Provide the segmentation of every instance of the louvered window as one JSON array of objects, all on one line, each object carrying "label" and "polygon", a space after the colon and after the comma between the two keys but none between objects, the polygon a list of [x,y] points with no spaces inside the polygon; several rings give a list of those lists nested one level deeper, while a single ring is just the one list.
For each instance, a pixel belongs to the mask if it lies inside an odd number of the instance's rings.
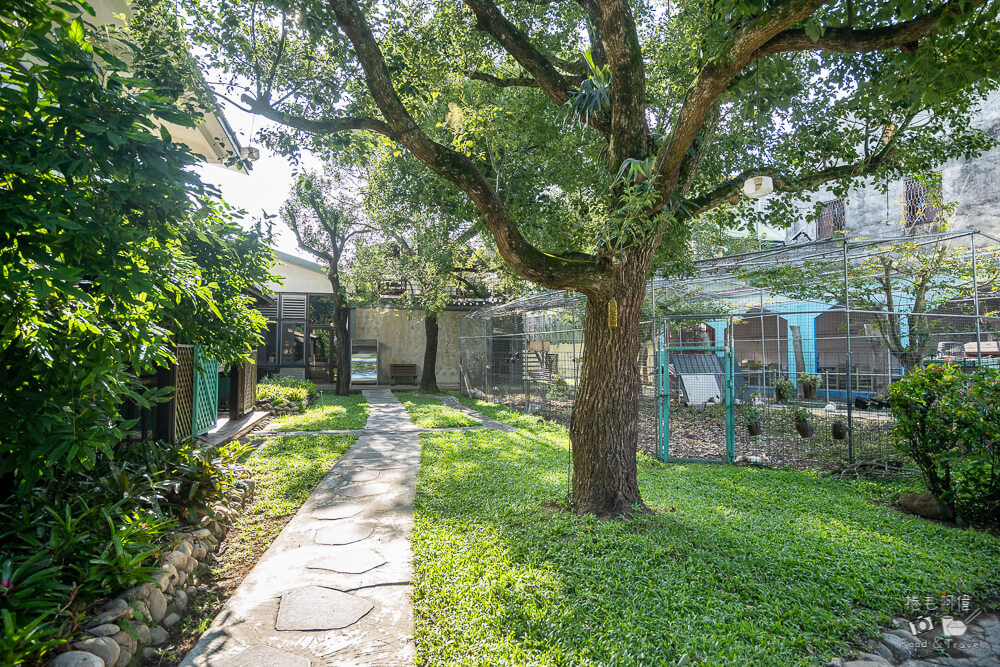
[{"label": "louvered window", "polygon": [[280,301],[281,320],[306,320],[306,299],[305,295],[292,295],[282,294]]}]

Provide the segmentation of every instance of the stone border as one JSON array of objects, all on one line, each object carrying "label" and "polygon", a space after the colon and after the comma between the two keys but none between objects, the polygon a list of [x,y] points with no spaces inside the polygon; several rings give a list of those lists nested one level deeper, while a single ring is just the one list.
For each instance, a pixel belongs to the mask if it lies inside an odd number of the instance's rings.
[{"label": "stone border", "polygon": [[[172,534],[170,544],[161,554],[157,571],[152,574],[153,581],[137,585],[117,595],[101,607],[99,612],[85,623],[80,637],[70,642],[71,650],[60,654],[48,663],[48,667],[123,667],[159,657],[156,648],[166,643],[174,631],[180,628],[181,620],[188,608],[191,597],[197,593],[195,581],[209,573],[214,554],[225,537],[232,520],[232,511],[221,502],[214,507],[215,517],[203,517],[199,526],[192,526]],[[253,479],[243,478],[227,495],[226,500],[242,508],[252,499],[255,486]]]}]

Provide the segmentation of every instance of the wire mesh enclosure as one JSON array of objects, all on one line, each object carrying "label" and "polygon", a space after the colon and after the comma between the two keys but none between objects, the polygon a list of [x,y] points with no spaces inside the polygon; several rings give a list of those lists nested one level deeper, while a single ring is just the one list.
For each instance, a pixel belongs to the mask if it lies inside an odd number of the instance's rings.
[{"label": "wire mesh enclosure", "polygon": [[[835,239],[697,262],[693,274],[682,279],[655,279],[648,282],[638,363],[641,375],[640,450],[665,460],[756,461],[799,466],[841,467],[851,465],[903,466],[903,458],[893,444],[887,397],[889,386],[914,368],[939,361],[970,367],[1000,364],[1000,289],[1000,254],[993,238],[971,231],[873,240]],[[585,298],[578,294],[548,291],[471,313],[460,322],[461,390],[467,395],[503,404],[568,424],[585,348],[582,332]]]}]

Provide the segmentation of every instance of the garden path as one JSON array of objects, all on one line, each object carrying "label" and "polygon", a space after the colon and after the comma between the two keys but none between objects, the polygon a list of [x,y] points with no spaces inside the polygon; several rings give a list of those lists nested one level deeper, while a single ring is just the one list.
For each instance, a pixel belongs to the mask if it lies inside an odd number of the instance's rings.
[{"label": "garden path", "polygon": [[412,576],[410,538],[413,522],[413,503],[420,460],[420,430],[410,420],[400,401],[387,390],[364,391],[370,410],[366,426],[355,444],[340,458],[231,597],[181,665],[185,667],[277,667],[334,664],[411,664],[414,656],[412,607],[409,599]]}]

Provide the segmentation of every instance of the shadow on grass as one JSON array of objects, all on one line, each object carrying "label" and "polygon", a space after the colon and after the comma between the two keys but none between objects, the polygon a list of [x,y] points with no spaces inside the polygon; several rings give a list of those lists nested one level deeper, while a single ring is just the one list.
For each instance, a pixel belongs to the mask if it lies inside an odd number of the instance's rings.
[{"label": "shadow on grass", "polygon": [[353,394],[345,396],[338,396],[330,392],[322,392],[314,404],[309,407],[305,413],[281,417],[275,421],[277,431],[352,430],[365,428],[369,410],[368,403],[361,394]]},{"label": "shadow on grass", "polygon": [[256,481],[257,497],[252,507],[278,517],[284,513],[294,513],[328,472],[336,461],[356,439],[357,436],[305,435],[269,438],[266,443],[249,456],[246,463],[250,468]]},{"label": "shadow on grass", "polygon": [[475,426],[479,425],[478,421],[451,407],[443,405],[438,397],[418,394],[410,392],[406,393],[397,392],[397,396],[401,401],[412,422],[420,428],[441,428]]},{"label": "shadow on grass", "polygon": [[465,663],[496,664],[552,663],[643,664],[703,660],[711,664],[767,665],[812,664],[845,652],[848,643],[874,631],[904,609],[907,595],[969,594],[982,597],[1000,577],[1000,541],[983,533],[956,530],[900,514],[880,504],[900,491],[899,484],[822,479],[808,472],[703,465],[667,466],[645,458],[640,461],[640,483],[645,501],[659,514],[610,523],[541,508],[566,497],[568,445],[564,428],[535,419],[493,411],[495,419],[529,425],[514,433],[464,432],[425,434],[414,531],[418,659],[423,664]]}]

